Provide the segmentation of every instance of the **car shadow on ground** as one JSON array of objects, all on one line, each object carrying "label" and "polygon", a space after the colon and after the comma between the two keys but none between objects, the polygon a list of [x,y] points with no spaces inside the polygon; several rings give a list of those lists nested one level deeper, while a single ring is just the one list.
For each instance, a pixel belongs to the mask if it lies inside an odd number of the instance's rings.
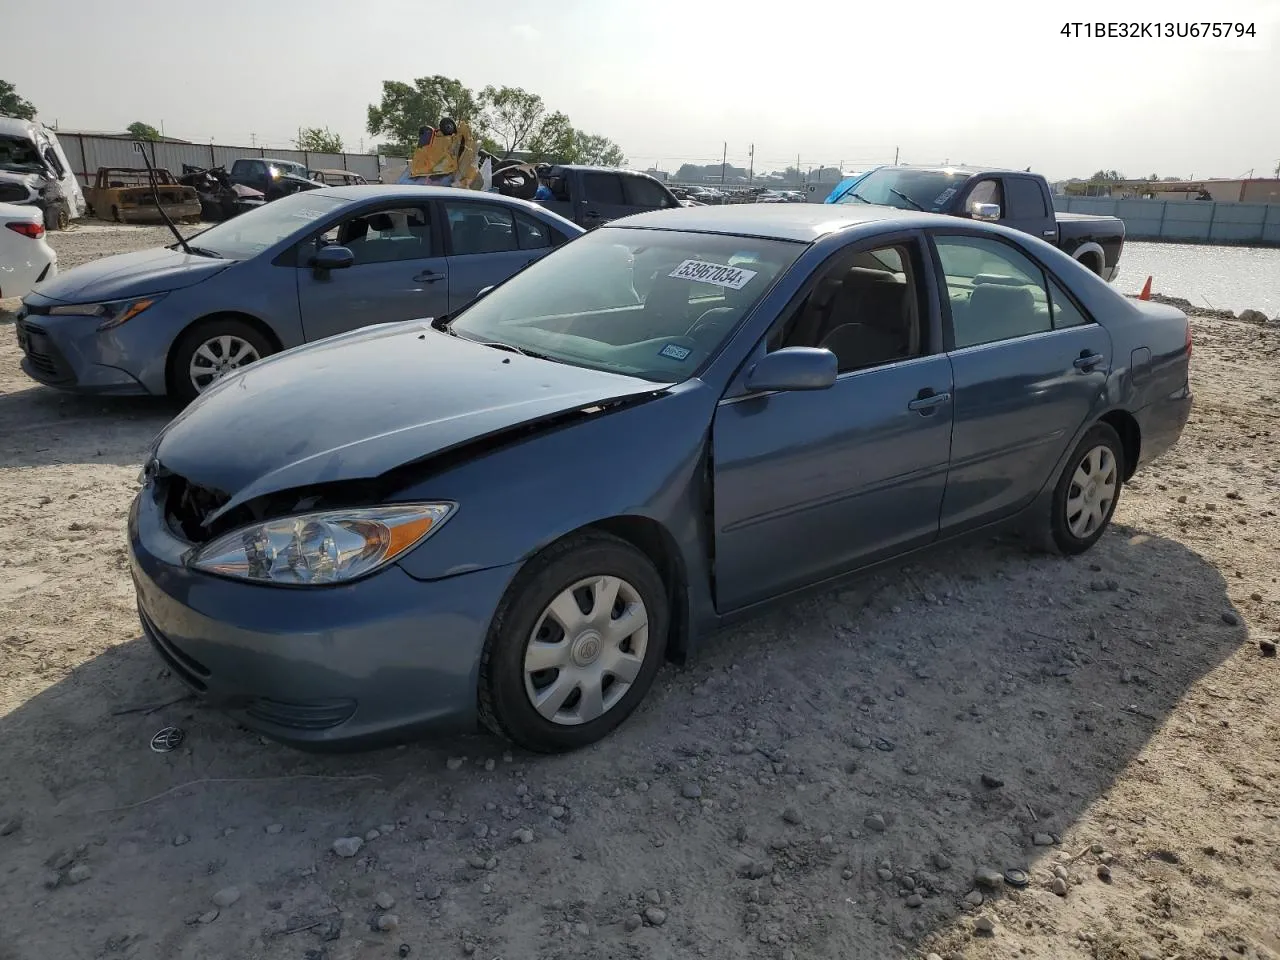
[{"label": "car shadow on ground", "polygon": [[6,466],[25,467],[80,463],[101,463],[125,466],[141,463],[146,447],[163,426],[180,411],[177,405],[163,398],[147,397],[95,397],[76,395],[28,382],[24,387],[10,392],[0,390],[0,459]]},{"label": "car shadow on ground", "polygon": [[[569,756],[534,758],[483,735],[356,755],[316,756],[269,743],[188,699],[143,639],[126,642],[90,659],[0,719],[0,819],[20,818],[20,828],[0,840],[0,901],[10,905],[9,937],[43,945],[43,955],[92,956],[87,944],[123,936],[136,956],[319,956],[355,936],[411,944],[415,955],[451,954],[467,939],[489,956],[763,956],[884,957],[933,937],[959,944],[971,936],[964,900],[979,866],[1033,870],[1065,833],[1107,814],[1095,809],[1187,694],[1245,641],[1245,629],[1225,624],[1226,586],[1216,568],[1178,542],[1115,526],[1088,556],[1070,560],[1033,556],[999,541],[954,548],[775,611],[713,637],[687,668],[663,670],[645,705],[607,741]],[[369,929],[370,898],[384,889],[397,897],[399,929],[390,939]],[[235,885],[241,897],[229,923],[196,922],[214,890]],[[186,742],[170,753],[152,753],[149,738],[168,724],[183,729]],[[335,837],[368,837],[358,857],[342,860],[330,850]],[[625,919],[657,897],[661,915],[630,931]],[[92,879],[72,885],[67,872],[76,863],[91,867]],[[50,923],[40,904],[61,904],[63,923]],[[923,902],[907,901],[906,876]],[[1145,768],[1146,779],[1177,772]]]}]

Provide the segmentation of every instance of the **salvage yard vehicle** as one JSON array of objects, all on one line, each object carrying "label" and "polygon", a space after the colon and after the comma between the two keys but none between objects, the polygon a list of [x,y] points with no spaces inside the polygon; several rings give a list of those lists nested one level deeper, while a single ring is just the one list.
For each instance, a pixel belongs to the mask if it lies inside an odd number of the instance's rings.
[{"label": "salvage yard vehicle", "polygon": [[1117,217],[1054,212],[1052,193],[1044,177],[1030,172],[991,168],[925,167],[893,165],[875,168],[828,197],[826,203],[869,203],[960,216],[1000,224],[1035,236],[1055,245],[1109,282],[1115,279],[1125,237],[1125,223]]},{"label": "salvage yard vehicle", "polygon": [[86,212],[85,197],[54,131],[36,122],[0,116],[0,202],[33,206],[41,210],[45,227],[49,230],[64,229],[70,221],[84,216]]},{"label": "salvage yard vehicle", "polygon": [[[123,223],[162,222],[164,213],[174,220],[198,221],[201,214],[201,201],[195,188],[183,185],[165,168],[156,168],[150,172],[145,168],[100,167],[97,173],[94,184],[88,191],[89,210],[97,217]],[[157,205],[157,196],[163,212]]]},{"label": "salvage yard vehicle", "polygon": [[299,192],[320,189],[325,185],[311,178],[311,173],[304,165],[289,161],[260,158],[242,158],[235,160],[228,177],[232,183],[252,188],[263,193],[268,202]]},{"label": "salvage yard vehicle", "polygon": [[352,186],[367,185],[368,181],[361,175],[348,170],[330,169],[320,169],[312,171],[312,179],[329,186]]},{"label": "salvage yard vehicle", "polygon": [[[1178,440],[1189,413],[1190,325],[1180,310],[1125,298],[1075,260],[1039,239],[998,226],[882,207],[756,204],[657,211],[587,233],[497,286],[448,321],[382,324],[290,351],[226,377],[169,424],[152,444],[127,526],[141,626],[175,677],[249,727],[281,741],[312,748],[386,743],[437,727],[486,727],[536,751],[560,751],[599,741],[638,707],[666,656],[691,654],[706,633],[765,604],[959,536],[1018,526],[1051,551],[1078,555],[1104,535],[1126,480]],[[663,267],[636,302],[632,270],[641,251],[660,254]]]},{"label": "salvage yard vehicle", "polygon": [[0,299],[24,296],[37,283],[57,274],[57,255],[45,239],[44,213],[37,207],[0,203]]},{"label": "salvage yard vehicle", "polygon": [[226,373],[278,351],[372,323],[447,315],[460,309],[480,293],[583,231],[534,204],[496,195],[443,188],[366,186],[322,189],[283,198],[191,236],[183,244],[103,258],[65,272],[26,297],[16,324],[24,351],[23,370],[43,384],[78,392],[169,395],[187,402]]},{"label": "salvage yard vehicle", "polygon": [[205,168],[184,163],[178,182],[195,189],[200,201],[202,219],[211,222],[219,222],[260,206],[266,202],[262,192],[239,184],[233,184],[224,166]]},{"label": "salvage yard vehicle", "polygon": [[555,165],[542,173],[542,180],[551,191],[552,199],[539,201],[543,206],[587,229],[592,229],[612,220],[638,213],[680,208],[681,204],[668,187],[653,177],[639,172],[600,167],[573,165]]}]

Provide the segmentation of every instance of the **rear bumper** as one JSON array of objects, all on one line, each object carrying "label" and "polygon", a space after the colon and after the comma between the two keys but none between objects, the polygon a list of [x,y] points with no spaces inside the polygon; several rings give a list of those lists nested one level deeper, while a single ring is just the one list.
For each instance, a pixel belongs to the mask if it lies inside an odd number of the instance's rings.
[{"label": "rear bumper", "polygon": [[1177,443],[1187,423],[1193,403],[1193,396],[1188,384],[1163,399],[1154,402],[1136,413],[1135,418],[1138,422],[1141,439],[1141,448],[1138,467],[1147,464],[1161,456]]}]

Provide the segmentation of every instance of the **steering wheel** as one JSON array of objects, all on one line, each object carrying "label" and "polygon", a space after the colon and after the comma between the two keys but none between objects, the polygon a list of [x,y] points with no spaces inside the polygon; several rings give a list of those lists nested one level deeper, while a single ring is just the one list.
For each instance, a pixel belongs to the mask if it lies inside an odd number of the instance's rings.
[{"label": "steering wheel", "polygon": [[702,331],[716,331],[735,319],[738,312],[734,308],[717,307],[708,310],[701,314],[687,330],[685,336],[695,340]]}]

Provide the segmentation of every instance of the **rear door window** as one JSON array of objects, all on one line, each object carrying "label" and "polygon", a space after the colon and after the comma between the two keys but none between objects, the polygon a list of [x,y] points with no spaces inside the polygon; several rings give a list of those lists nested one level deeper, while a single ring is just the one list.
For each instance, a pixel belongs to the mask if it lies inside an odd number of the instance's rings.
[{"label": "rear door window", "polygon": [[584,200],[593,203],[621,205],[625,203],[623,188],[621,179],[618,175],[609,173],[589,172],[583,174]]},{"label": "rear door window", "polygon": [[634,176],[623,177],[627,202],[631,205],[647,209],[664,209],[670,204],[667,194],[658,183],[646,177]]}]

